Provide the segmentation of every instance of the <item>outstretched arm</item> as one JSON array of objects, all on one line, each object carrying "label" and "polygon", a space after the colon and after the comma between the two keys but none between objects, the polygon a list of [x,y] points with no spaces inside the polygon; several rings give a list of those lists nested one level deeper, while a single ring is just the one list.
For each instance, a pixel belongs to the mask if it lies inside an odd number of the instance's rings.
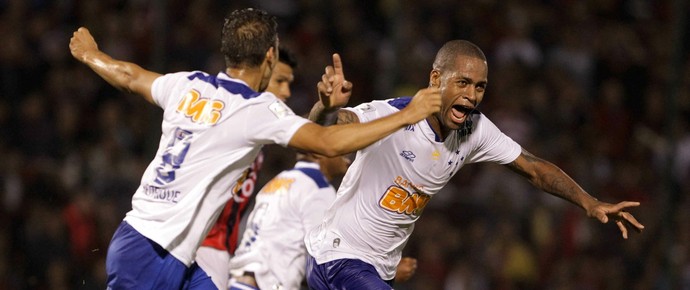
[{"label": "outstretched arm", "polygon": [[69,45],[70,50],[74,58],[89,66],[95,72],[111,85],[123,91],[140,95],[144,97],[148,102],[153,103],[151,92],[151,87],[154,80],[161,75],[157,73],[146,70],[133,63],[115,60],[103,52],[99,50],[96,42],[88,29],[81,27],[74,32]]},{"label": "outstretched arm", "polygon": [[574,204],[579,206],[585,210],[588,216],[598,219],[601,223],[607,223],[610,217],[614,219],[621,232],[624,239],[628,239],[628,227],[631,227],[640,233],[645,227],[635,219],[633,215],[626,211],[627,208],[639,206],[639,202],[624,201],[616,204],[611,204],[600,201],[590,195],[565,173],[555,165],[535,156],[523,149],[522,153],[518,157],[515,161],[506,165],[512,170],[527,178],[531,184],[540,189],[551,194],[569,201]]},{"label": "outstretched arm", "polygon": [[293,148],[333,157],[356,151],[365,147],[379,140],[408,125],[416,123],[439,111],[441,104],[440,90],[436,88],[426,88],[418,91],[408,106],[397,112],[388,116],[364,123],[339,124],[325,127],[314,123],[308,123],[302,126],[293,136],[288,145]]}]

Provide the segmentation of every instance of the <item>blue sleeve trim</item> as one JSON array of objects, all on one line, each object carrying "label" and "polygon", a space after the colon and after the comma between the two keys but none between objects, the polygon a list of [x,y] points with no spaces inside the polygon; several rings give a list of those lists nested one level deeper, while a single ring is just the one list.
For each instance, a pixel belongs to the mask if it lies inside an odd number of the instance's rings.
[{"label": "blue sleeve trim", "polygon": [[402,110],[404,108],[411,102],[412,98],[413,97],[407,96],[403,97],[399,97],[388,101],[388,104],[398,109],[398,110]]}]

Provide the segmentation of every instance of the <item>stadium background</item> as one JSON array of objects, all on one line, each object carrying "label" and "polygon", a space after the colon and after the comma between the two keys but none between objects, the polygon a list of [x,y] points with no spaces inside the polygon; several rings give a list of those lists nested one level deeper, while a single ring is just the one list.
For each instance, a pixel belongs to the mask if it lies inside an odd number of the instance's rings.
[{"label": "stadium background", "polygon": [[[624,242],[614,224],[602,225],[586,216],[582,210],[534,189],[516,175],[493,164],[467,165],[437,198],[431,201],[404,252],[420,260],[416,277],[396,289],[690,289],[690,82],[688,4],[682,0],[612,0],[590,1],[546,0],[509,1],[487,0],[367,1],[267,0],[261,1],[99,0],[0,0],[0,149],[3,153],[0,163],[0,289],[104,289],[104,258],[110,236],[126,211],[141,174],[153,154],[159,138],[160,110],[135,96],[117,92],[70,56],[67,42],[78,25],[89,27],[103,50],[117,58],[132,61],[159,72],[200,69],[215,73],[223,68],[222,57],[218,54],[221,20],[228,9],[260,6],[279,17],[281,42],[296,52],[300,63],[290,105],[299,113],[305,113],[316,99],[314,87],[334,51],[342,54],[347,77],[356,85],[351,103],[411,94],[426,85],[434,52],[448,39],[463,38],[477,43],[488,56],[490,72],[488,93],[481,108],[496,124],[530,151],[561,166],[594,195],[604,201],[637,200],[643,204],[632,211],[647,228]],[[261,182],[293,164],[290,151],[270,145]]]}]

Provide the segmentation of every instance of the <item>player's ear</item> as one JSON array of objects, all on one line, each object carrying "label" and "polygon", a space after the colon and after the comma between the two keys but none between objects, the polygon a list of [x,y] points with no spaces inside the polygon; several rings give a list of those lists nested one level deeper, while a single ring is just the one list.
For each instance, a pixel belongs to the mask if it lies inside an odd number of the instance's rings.
[{"label": "player's ear", "polygon": [[430,72],[429,87],[436,87],[436,88],[440,87],[440,80],[441,72],[437,70],[435,69]]},{"label": "player's ear", "polygon": [[266,53],[265,60],[269,66],[269,67],[273,68],[278,62],[278,58],[279,56],[277,50],[276,51],[275,47],[270,47]]}]

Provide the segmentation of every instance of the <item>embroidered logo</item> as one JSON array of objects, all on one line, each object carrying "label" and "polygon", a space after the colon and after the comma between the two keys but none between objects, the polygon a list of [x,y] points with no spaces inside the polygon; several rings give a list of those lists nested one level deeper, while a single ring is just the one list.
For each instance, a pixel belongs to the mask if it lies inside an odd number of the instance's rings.
[{"label": "embroidered logo", "polygon": [[414,158],[416,158],[416,156],[413,152],[405,150],[403,150],[400,154],[400,156],[404,157],[406,159],[411,162],[414,162]]},{"label": "embroidered logo", "polygon": [[435,160],[436,161],[440,159],[440,157],[441,153],[437,150],[434,150],[431,155],[432,155],[432,160]]}]

